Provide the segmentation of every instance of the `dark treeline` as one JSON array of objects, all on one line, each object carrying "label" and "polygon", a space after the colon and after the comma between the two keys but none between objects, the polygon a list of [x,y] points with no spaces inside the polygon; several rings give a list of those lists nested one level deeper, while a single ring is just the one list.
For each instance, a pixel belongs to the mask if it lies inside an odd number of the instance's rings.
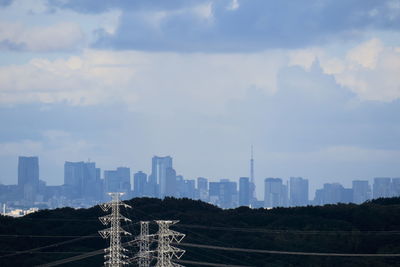
[{"label": "dark treeline", "polygon": [[[139,226],[136,222],[143,220],[169,219],[181,221],[173,229],[186,234],[184,242],[228,247],[308,252],[349,253],[400,253],[400,198],[378,199],[360,205],[348,204],[290,208],[276,208],[271,210],[242,208],[224,210],[200,201],[185,199],[164,198],[164,200],[149,198],[138,198],[126,202],[134,208],[121,212],[132,220],[131,224],[125,225],[125,229],[137,235]],[[0,217],[0,266],[33,266],[107,247],[107,241],[99,238],[97,231],[106,228],[96,218],[106,214],[97,206],[89,209],[79,209],[65,208],[53,210],[44,210],[20,218]],[[252,266],[399,266],[400,258],[388,257],[337,257],[315,256],[296,256],[234,252],[194,248],[182,247],[188,251],[182,259],[188,260]],[[62,266],[102,266],[103,254],[83,260],[69,263]],[[50,246],[43,249],[19,254],[15,252],[37,248],[43,246]],[[88,236],[95,236],[75,240],[74,236]],[[156,231],[155,225],[151,227],[152,234]],[[249,228],[246,232],[235,228]],[[122,242],[132,240],[125,237]],[[131,257],[135,248],[132,248]]]}]

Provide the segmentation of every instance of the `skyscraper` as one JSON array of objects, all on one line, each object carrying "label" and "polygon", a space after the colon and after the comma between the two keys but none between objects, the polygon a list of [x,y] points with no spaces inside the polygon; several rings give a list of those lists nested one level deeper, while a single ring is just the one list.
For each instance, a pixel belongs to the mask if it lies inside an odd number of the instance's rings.
[{"label": "skyscraper", "polygon": [[322,189],[318,189],[315,196],[314,203],[316,205],[334,204],[339,203],[348,203],[353,201],[353,190],[348,188],[344,188],[340,183],[325,183]]},{"label": "skyscraper", "polygon": [[395,197],[399,197],[400,195],[400,178],[392,178],[392,182],[391,189],[392,189],[391,196]]},{"label": "skyscraper", "polygon": [[124,167],[119,167],[115,170],[108,170],[104,171],[105,187],[105,193],[112,192],[123,192],[125,193],[124,198],[126,199],[130,197],[131,195],[130,171],[130,168]]},{"label": "skyscraper", "polygon": [[22,187],[26,184],[37,184],[39,181],[39,168],[38,157],[28,157],[20,156],[18,160],[18,187]]},{"label": "skyscraper", "polygon": [[81,198],[93,200],[97,200],[102,197],[102,182],[100,179],[100,169],[96,167],[95,162],[85,162],[65,162],[64,167],[64,185],[66,189],[68,197],[72,199]]},{"label": "skyscraper", "polygon": [[251,185],[249,177],[240,177],[239,182],[239,206],[249,206],[250,204],[250,194],[251,192],[250,187]]},{"label": "skyscraper", "polygon": [[371,198],[371,189],[368,181],[366,180],[354,180],[353,182],[352,180],[353,198],[353,202],[357,204],[360,204],[366,201]]},{"label": "skyscraper", "polygon": [[197,180],[197,187],[199,199],[203,201],[207,201],[209,200],[208,195],[208,181],[207,179],[202,177],[198,177]]},{"label": "skyscraper", "polygon": [[220,183],[218,182],[209,182],[209,199],[210,203],[211,203],[215,205],[220,205],[220,199],[219,201],[220,191]]},{"label": "skyscraper", "polygon": [[167,183],[166,179],[167,177],[167,169],[169,168],[173,168],[172,165],[172,159],[170,156],[162,157],[154,156],[152,159],[152,172],[149,178],[149,184],[152,189],[153,196],[157,197],[160,196],[165,196]]},{"label": "skyscraper", "polygon": [[309,188],[309,184],[307,179],[303,179],[302,177],[290,177],[289,188],[290,193],[289,194],[290,202],[290,206],[304,206],[308,205],[309,199],[308,201]]},{"label": "skyscraper", "polygon": [[169,167],[165,169],[165,183],[163,183],[164,188],[160,192],[160,197],[162,198],[167,196],[174,197],[178,197],[177,185],[176,172],[173,168]]},{"label": "skyscraper", "polygon": [[145,196],[146,192],[145,193],[147,181],[147,177],[146,173],[140,171],[134,174],[134,183],[133,181],[134,186],[133,193],[135,197],[141,197]]},{"label": "skyscraper", "polygon": [[373,189],[373,198],[390,197],[391,195],[391,178],[385,177],[376,177],[378,178],[374,178]]},{"label": "skyscraper", "polygon": [[195,180],[187,179],[189,180],[184,180],[184,186],[183,197],[190,198],[190,199],[194,199],[196,194],[195,185]]},{"label": "skyscraper", "polygon": [[233,208],[237,207],[238,201],[237,202],[238,197],[237,190],[237,183],[233,182],[228,179],[221,179],[219,183],[219,197],[220,207],[223,208]]},{"label": "skyscraper", "polygon": [[28,157],[20,156],[18,159],[18,187],[20,192],[24,199],[31,202],[35,201],[36,195],[38,189],[39,183],[39,168],[38,157]]},{"label": "skyscraper", "polygon": [[278,178],[266,178],[264,182],[265,184],[264,199],[264,203],[265,207],[269,208],[276,207],[286,207],[288,201],[287,186],[282,184],[282,179]]}]

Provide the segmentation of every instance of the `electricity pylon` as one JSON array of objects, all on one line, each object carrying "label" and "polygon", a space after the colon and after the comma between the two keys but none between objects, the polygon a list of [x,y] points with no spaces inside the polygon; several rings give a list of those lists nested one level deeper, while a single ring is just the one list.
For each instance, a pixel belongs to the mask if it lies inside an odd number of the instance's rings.
[{"label": "electricity pylon", "polygon": [[110,238],[110,247],[105,249],[106,255],[104,256],[106,260],[104,264],[106,266],[114,267],[118,267],[129,264],[126,260],[128,257],[123,253],[128,251],[124,248],[123,248],[121,244],[121,234],[126,235],[131,235],[130,233],[124,230],[121,226],[121,221],[130,222],[131,220],[125,217],[120,214],[120,206],[127,208],[131,208],[130,206],[122,202],[119,197],[125,193],[116,192],[108,193],[112,198],[111,202],[105,203],[100,205],[101,209],[106,212],[111,209],[111,214],[105,216],[99,217],[99,220],[105,225],[111,224],[111,227],[107,229],[99,231],[99,234],[105,239]]},{"label": "electricity pylon", "polygon": [[151,258],[150,257],[150,243],[149,226],[149,222],[147,221],[141,221],[140,224],[140,234],[137,239],[138,239],[139,245],[139,251],[137,255],[138,259],[138,263],[139,267],[149,267],[150,265]]},{"label": "electricity pylon", "polygon": [[180,259],[185,252],[186,251],[175,247],[171,245],[172,242],[179,243],[186,235],[169,229],[170,226],[175,224],[180,221],[164,220],[158,220],[156,222],[159,228],[156,235],[158,239],[157,254],[157,260],[156,267],[174,267],[183,266],[172,262],[173,258]]}]

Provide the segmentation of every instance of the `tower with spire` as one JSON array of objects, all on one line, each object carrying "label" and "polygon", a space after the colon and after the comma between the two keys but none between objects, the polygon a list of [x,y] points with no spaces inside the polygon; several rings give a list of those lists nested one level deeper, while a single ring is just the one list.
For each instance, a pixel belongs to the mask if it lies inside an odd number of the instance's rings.
[{"label": "tower with spire", "polygon": [[254,170],[254,166],[253,149],[253,145],[251,145],[251,151],[250,168],[250,202],[251,204],[255,202],[257,199],[256,200],[255,185]]}]

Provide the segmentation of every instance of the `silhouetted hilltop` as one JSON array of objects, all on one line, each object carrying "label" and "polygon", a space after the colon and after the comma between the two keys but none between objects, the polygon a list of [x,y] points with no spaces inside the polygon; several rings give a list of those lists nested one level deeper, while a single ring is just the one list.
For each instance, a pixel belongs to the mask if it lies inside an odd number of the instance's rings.
[{"label": "silhouetted hilltop", "polygon": [[[137,221],[144,220],[169,219],[181,221],[173,228],[187,235],[183,242],[228,247],[288,251],[341,253],[400,253],[400,198],[378,199],[367,202],[361,205],[349,204],[287,208],[277,208],[269,210],[241,207],[236,209],[224,210],[204,202],[185,199],[166,198],[163,200],[151,198],[140,198],[125,201],[134,208],[121,212],[132,220],[131,224],[125,225],[125,229],[137,235],[138,227]],[[77,255],[106,247],[108,242],[98,237],[97,231],[106,228],[97,218],[106,214],[97,206],[89,209],[78,209],[66,208],[40,211],[21,218],[0,217],[0,266],[9,266],[15,264],[22,266],[31,266]],[[181,247],[187,250],[184,259],[189,260],[238,265],[259,266],[399,266],[400,257],[349,257],[303,256],[233,252],[197,248]],[[103,256],[97,256],[70,263],[64,266],[100,266],[103,261]],[[22,253],[17,252],[44,246],[49,247]],[[150,231],[155,232],[156,228],[152,226]]]}]

